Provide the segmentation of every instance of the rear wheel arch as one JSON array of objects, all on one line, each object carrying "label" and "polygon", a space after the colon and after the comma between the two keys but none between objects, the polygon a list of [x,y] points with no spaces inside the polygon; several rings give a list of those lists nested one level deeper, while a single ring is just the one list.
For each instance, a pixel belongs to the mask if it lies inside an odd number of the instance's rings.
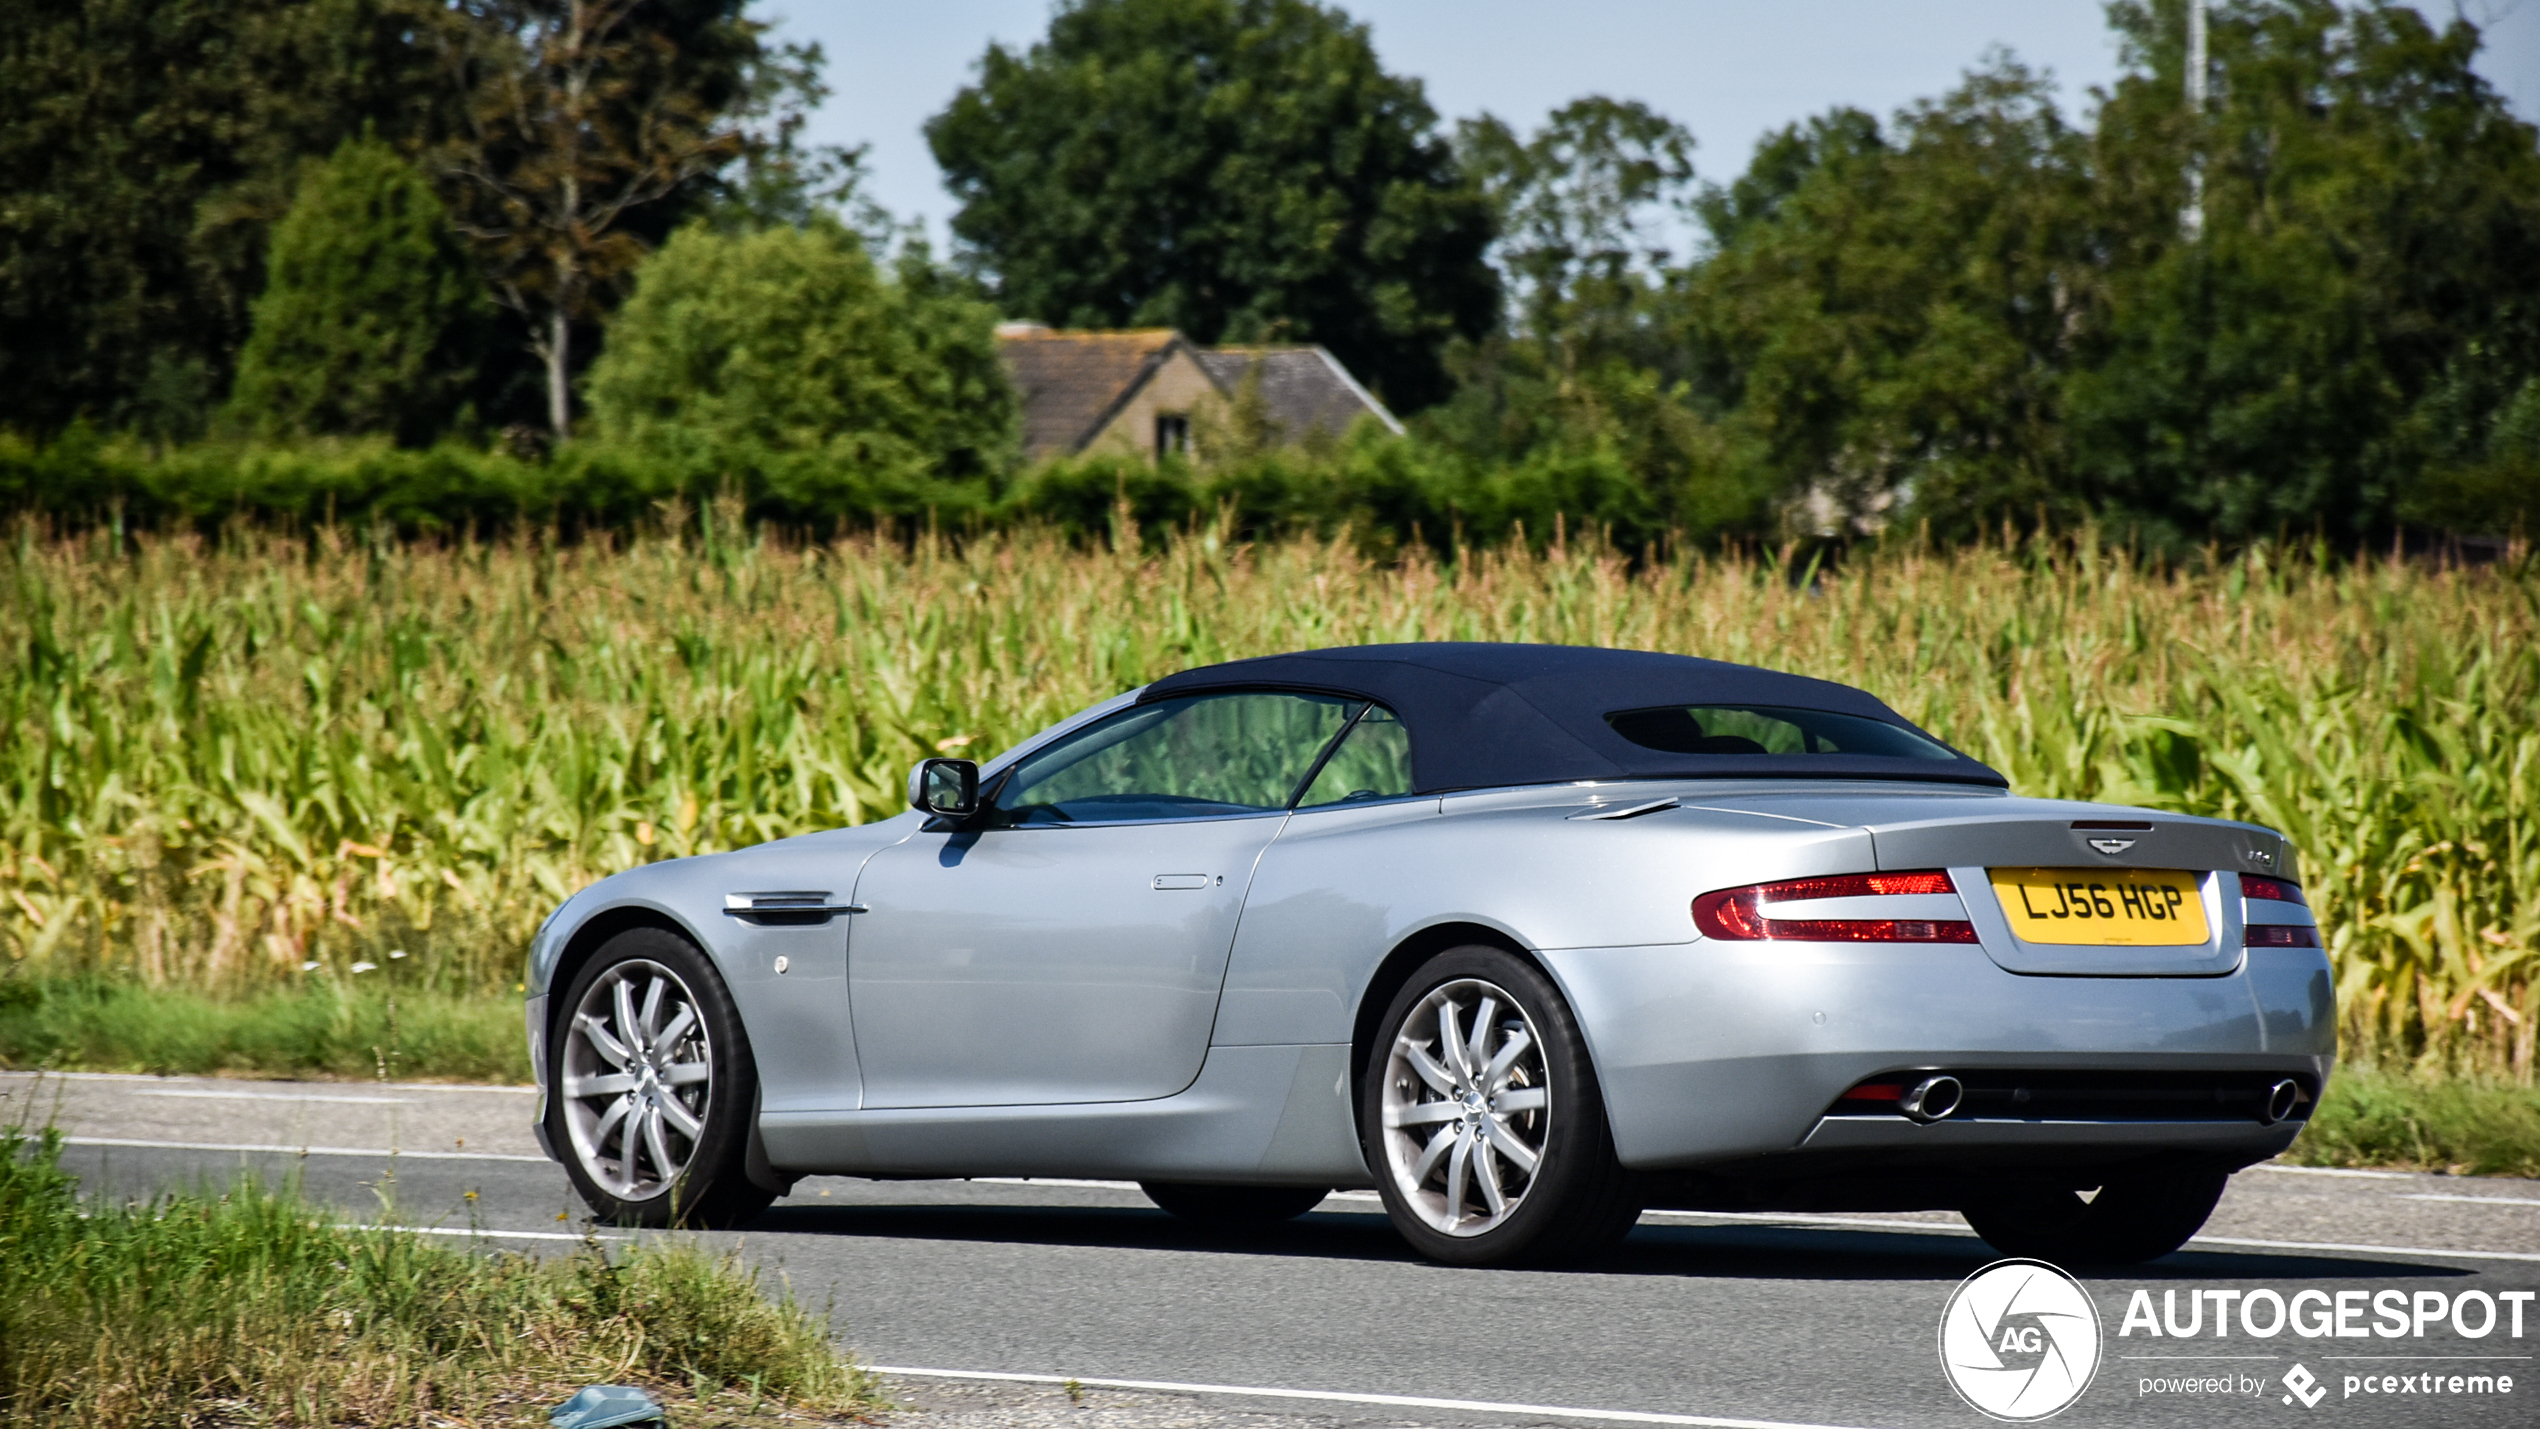
[{"label": "rear wheel arch", "polygon": [[1454,921],[1424,927],[1406,937],[1387,953],[1362,989],[1354,1020],[1350,1057],[1351,1107],[1357,1107],[1364,1092],[1366,1070],[1384,1014],[1405,983],[1436,954],[1455,947],[1478,944],[1496,947],[1535,965],[1557,988],[1560,982],[1533,952],[1504,931],[1481,923]]}]

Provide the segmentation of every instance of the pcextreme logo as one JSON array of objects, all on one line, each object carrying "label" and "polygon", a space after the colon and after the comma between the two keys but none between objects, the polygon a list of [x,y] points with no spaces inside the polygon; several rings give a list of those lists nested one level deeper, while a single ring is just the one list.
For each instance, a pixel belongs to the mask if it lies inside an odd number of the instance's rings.
[{"label": "pcextreme logo", "polygon": [[2304,1408],[2315,1408],[2327,1393],[2314,1374],[2304,1365],[2297,1362],[2283,1377],[2283,1384],[2287,1391],[2282,1401],[2289,1406],[2298,1400]]},{"label": "pcextreme logo", "polygon": [[2008,1259],[1989,1264],[1960,1283],[1943,1310],[1938,1347],[1945,1375],[1958,1395],[1983,1415],[2009,1422],[2032,1422],[2050,1418],[2081,1398],[2096,1374],[2102,1355],[2102,1327],[2094,1304],[2077,1281],[2057,1267],[2032,1259]]}]

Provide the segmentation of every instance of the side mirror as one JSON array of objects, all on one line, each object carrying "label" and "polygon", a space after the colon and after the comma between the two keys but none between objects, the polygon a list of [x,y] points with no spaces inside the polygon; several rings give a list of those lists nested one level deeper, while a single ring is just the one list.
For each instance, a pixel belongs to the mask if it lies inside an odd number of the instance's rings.
[{"label": "side mirror", "polygon": [[908,799],[913,808],[934,816],[956,820],[967,818],[978,810],[979,802],[979,767],[974,761],[954,758],[930,758],[920,762],[911,773]]}]

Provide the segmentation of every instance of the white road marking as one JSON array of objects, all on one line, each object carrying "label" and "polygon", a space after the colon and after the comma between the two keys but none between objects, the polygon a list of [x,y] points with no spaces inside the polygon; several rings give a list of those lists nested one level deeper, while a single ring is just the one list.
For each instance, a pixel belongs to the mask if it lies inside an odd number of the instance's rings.
[{"label": "white road marking", "polygon": [[380,1148],[351,1148],[231,1143],[190,1143],[160,1140],[72,1136],[63,1138],[65,1145],[243,1153],[263,1153],[306,1156],[386,1157],[416,1160],[442,1160],[550,1163],[545,1156],[478,1152],[395,1150]]},{"label": "white road marking", "polygon": [[[128,1074],[56,1071],[0,1070],[0,1079],[120,1082],[169,1083],[188,1079],[152,1074]],[[375,1086],[385,1090],[448,1093],[484,1093],[536,1095],[537,1087],[494,1084],[472,1084],[377,1082],[332,1083],[332,1085]],[[193,1080],[215,1080],[207,1077]],[[321,1082],[309,1085],[329,1085]]]},{"label": "white road marking", "polygon": [[2271,1164],[2262,1164],[2249,1169],[2276,1173],[2355,1178],[2388,1179],[2408,1179],[2421,1173]]},{"label": "white road marking", "polygon": [[1134,1191],[1140,1189],[1137,1182],[1101,1180],[1034,1177],[974,1177],[965,1179],[978,1183],[1125,1190]]},{"label": "white road marking", "polygon": [[[400,1230],[421,1235],[430,1235],[505,1238],[580,1242],[586,1237],[580,1232],[517,1231],[471,1228],[375,1226],[357,1226],[356,1229]],[[632,1238],[624,1235],[598,1234],[596,1238],[603,1241],[625,1241]]]},{"label": "white road marking", "polygon": [[1714,1219],[1784,1225],[1793,1228],[1830,1227],[1922,1232],[1949,1235],[1972,1236],[1975,1232],[1961,1224],[1847,1217],[1816,1213],[1732,1212],[1656,1210],[1644,1212],[1644,1216],[1697,1219]]},{"label": "white road marking", "polygon": [[2306,1250],[2527,1262],[2540,1262],[2540,1253],[2407,1247],[2366,1244],[2300,1242],[2198,1235],[2190,1240],[2190,1245],[2220,1245],[2274,1249]]},{"label": "white road marking", "polygon": [[181,1089],[177,1090],[148,1090],[136,1094],[143,1097],[159,1098],[364,1104],[410,1104],[413,1099],[402,1097],[303,1094],[199,1090]]},{"label": "white road marking", "polygon": [[2519,1206],[2540,1206],[2540,1199],[2478,1196],[2436,1193],[2402,1193],[2396,1198],[2426,1201]]},{"label": "white road marking", "polygon": [[[1654,1211],[1643,1214],[1653,1216],[1724,1219],[1734,1222],[1769,1224],[1793,1229],[1852,1228],[1896,1232],[1914,1232],[1973,1237],[1972,1229],[1935,1222],[1913,1222],[1840,1217],[1807,1213],[1787,1213]],[[2187,1244],[2431,1257],[2540,1262],[2540,1253],[2429,1248],[2349,1243],[2319,1243],[2197,1235]]]},{"label": "white road marking", "polygon": [[1072,1377],[1056,1375],[874,1366],[877,1373],[910,1377],[993,1381],[1194,1394],[1204,1394],[1512,1414],[1565,1419],[1691,1426],[1706,1429],[1833,1429],[1829,1426],[1780,1421],[1552,1406],[1518,1403],[1411,1396],[1174,1382]]}]

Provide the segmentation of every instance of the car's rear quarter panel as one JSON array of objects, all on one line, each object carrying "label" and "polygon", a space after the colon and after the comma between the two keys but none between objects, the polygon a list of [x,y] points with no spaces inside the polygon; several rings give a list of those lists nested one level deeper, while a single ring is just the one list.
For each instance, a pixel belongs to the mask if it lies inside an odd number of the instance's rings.
[{"label": "car's rear quarter panel", "polygon": [[1478,926],[1524,948],[1680,944],[1691,940],[1689,868],[1709,865],[1731,876],[1778,877],[1863,867],[1873,854],[1866,833],[1765,816],[1724,812],[1686,819],[1662,832],[1644,827],[1648,819],[1609,823],[1569,818],[1592,804],[1585,791],[1567,789],[1425,800],[1297,814],[1262,859],[1237,933],[1214,1041],[1221,1046],[1349,1041],[1364,991],[1385,954],[1427,928],[1450,923]]},{"label": "car's rear quarter panel", "polygon": [[[2335,1044],[2326,960],[2314,949],[2237,949],[2238,919],[2216,920],[2216,945],[2190,976],[2033,976],[2006,970],[1986,945],[1733,942],[1700,939],[1690,920],[1690,900],[1708,890],[1817,874],[2002,861],[2120,864],[2076,845],[2069,824],[2094,818],[2160,823],[2156,866],[2238,870],[2291,863],[2277,836],[2253,826],[1957,790],[1735,788],[1640,784],[1509,791],[1297,816],[1263,861],[1237,938],[1215,1042],[1225,1045],[1347,1042],[1384,954],[1431,926],[1472,925],[1534,952],[1565,990],[1589,1040],[1625,1162],[1645,1168],[1712,1164],[1791,1151],[1808,1139],[1828,1105],[1863,1076],[1907,1066],[2298,1069],[2324,1079]],[[1610,811],[1672,795],[1686,806],[1622,821],[1574,817],[1600,804]],[[1988,1136],[1967,1126],[1910,1127],[1933,1145]],[[1993,894],[1959,880],[1970,905]],[[2254,1145],[2255,1127],[2222,1133]],[[2171,1128],[2182,1145],[2207,1133]]]}]

